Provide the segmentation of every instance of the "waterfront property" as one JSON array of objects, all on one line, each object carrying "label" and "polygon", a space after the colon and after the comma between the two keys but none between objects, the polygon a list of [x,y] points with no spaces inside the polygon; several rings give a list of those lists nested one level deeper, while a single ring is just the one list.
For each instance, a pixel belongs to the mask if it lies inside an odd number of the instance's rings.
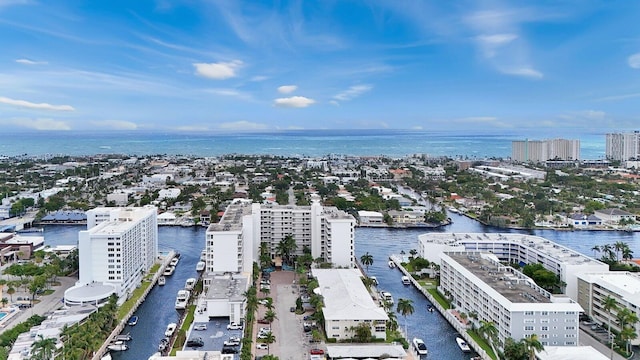
[{"label": "waterfront property", "polygon": [[228,317],[230,322],[241,323],[245,317],[246,311],[246,300],[243,294],[249,289],[249,278],[241,274],[235,274],[233,275],[219,275],[206,277],[203,279],[204,283],[204,293],[199,297],[195,314],[195,322],[205,322],[214,317]]},{"label": "waterfront property", "polygon": [[366,323],[370,328],[372,337],[380,339],[386,339],[386,323],[389,319],[385,311],[375,303],[361,280],[361,273],[355,269],[313,269],[312,274],[318,281],[319,287],[317,288],[324,301],[323,313],[325,322],[324,327],[328,338],[334,338],[338,340],[353,338],[353,328]]},{"label": "waterfront property", "polygon": [[541,237],[514,233],[428,233],[419,236],[419,252],[422,257],[432,262],[440,264],[440,254],[447,251],[475,251],[493,253],[501,262],[521,264],[520,265],[540,263],[547,269],[555,273],[566,285],[565,292],[572,300],[577,300],[578,296],[577,287],[577,274],[588,272],[604,272],[609,270],[608,265],[561,245]]},{"label": "waterfront property", "polygon": [[563,346],[574,346],[578,344],[580,305],[564,295],[553,295],[538,286],[529,278],[511,267],[502,265],[494,254],[464,251],[462,252],[447,252],[440,255],[442,260],[439,291],[448,297],[458,312],[468,314],[470,321],[475,322],[478,329],[482,321],[495,323],[498,333],[498,338],[502,343],[507,338],[521,339],[538,333],[542,345]]},{"label": "waterfront property", "polygon": [[[623,309],[626,309],[640,317],[640,278],[637,273],[621,272],[602,272],[600,273],[587,273],[578,275],[578,302],[583,307],[586,314],[596,322],[603,325],[608,326],[610,320],[612,330],[618,333],[622,330],[620,323],[616,315]],[[607,309],[605,304],[608,297],[615,298],[617,309]],[[629,339],[632,345],[640,345],[640,336]],[[636,335],[640,335],[640,327],[638,323],[633,324]]]},{"label": "waterfront property", "polygon": [[79,232],[79,279],[74,286],[65,291],[64,300],[67,306],[86,304],[100,305],[106,302],[111,294],[116,294],[121,305],[141,282],[144,273],[148,272],[155,261],[157,256],[157,242],[158,234],[156,218],[157,209],[153,206],[147,206],[142,208],[98,208],[87,212],[87,223],[88,229]]},{"label": "waterfront property", "polygon": [[163,355],[159,353],[154,354],[147,359],[150,360],[159,360],[163,359],[182,360],[200,360],[204,359],[211,360],[234,360],[234,354],[224,354],[219,351],[210,351],[188,350],[184,350],[180,351],[177,351],[175,355]]}]

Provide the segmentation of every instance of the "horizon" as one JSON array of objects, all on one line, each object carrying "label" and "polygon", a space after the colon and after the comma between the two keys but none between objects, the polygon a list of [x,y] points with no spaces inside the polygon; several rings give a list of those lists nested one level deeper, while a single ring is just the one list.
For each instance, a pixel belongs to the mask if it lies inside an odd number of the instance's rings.
[{"label": "horizon", "polygon": [[0,0],[0,28],[2,32],[0,62],[0,123],[6,131],[59,131],[266,132],[328,130],[382,130],[491,132],[540,132],[563,138],[576,131],[595,133],[632,131],[639,124],[640,32],[632,25],[640,21],[640,2],[617,2],[531,1],[524,2],[459,0],[451,2],[395,1],[389,0],[345,2],[256,1],[127,1],[66,3],[31,0]]}]

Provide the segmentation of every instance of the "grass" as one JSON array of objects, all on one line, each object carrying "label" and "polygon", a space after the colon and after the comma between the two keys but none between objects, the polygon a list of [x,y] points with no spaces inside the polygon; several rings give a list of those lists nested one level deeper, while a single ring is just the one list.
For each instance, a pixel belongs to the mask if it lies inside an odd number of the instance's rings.
[{"label": "grass", "polygon": [[426,280],[422,279],[424,280],[418,280],[419,285],[426,288],[434,288],[434,290],[437,286],[437,283],[435,279],[430,279]]},{"label": "grass", "polygon": [[467,330],[467,332],[474,340],[492,359],[496,359],[496,357],[490,345],[491,344],[488,344],[484,338],[483,338],[476,332],[472,330]]},{"label": "grass", "polygon": [[117,316],[119,321],[123,320],[126,315],[130,312],[134,305],[143,294],[147,288],[151,285],[151,282],[142,282],[140,286],[134,290],[132,295],[118,310]]},{"label": "grass", "polygon": [[448,309],[450,308],[450,302],[446,299],[434,288],[432,288],[426,289],[443,308]]}]

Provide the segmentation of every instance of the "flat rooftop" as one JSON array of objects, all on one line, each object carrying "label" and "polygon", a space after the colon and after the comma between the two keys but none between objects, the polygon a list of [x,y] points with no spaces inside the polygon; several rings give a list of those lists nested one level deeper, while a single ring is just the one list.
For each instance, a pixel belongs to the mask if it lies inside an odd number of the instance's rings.
[{"label": "flat rooftop", "polygon": [[445,244],[454,246],[459,245],[465,246],[466,249],[472,251],[478,249],[478,245],[483,243],[519,245],[520,247],[531,248],[536,251],[552,258],[561,263],[573,265],[586,264],[590,264],[595,265],[604,263],[564,246],[538,236],[512,233],[427,233],[419,236],[420,241],[427,242]]},{"label": "flat rooftop", "polygon": [[640,277],[634,273],[624,272],[605,272],[601,273],[591,273],[581,274],[578,276],[592,283],[597,283],[599,286],[617,294],[628,302],[636,305],[640,305]]},{"label": "flat rooftop", "polygon": [[228,206],[223,216],[218,223],[210,224],[207,229],[207,232],[222,231],[240,231],[242,228],[242,220],[243,216],[251,214],[251,210],[252,208],[251,204],[243,203],[235,203]]},{"label": "flat rooftop", "polygon": [[540,289],[523,275],[515,273],[513,268],[500,264],[482,257],[480,253],[466,252],[464,253],[445,253],[450,257],[472,273],[481,280],[513,303],[551,303],[550,299],[544,294],[537,290]]},{"label": "flat rooftop", "polygon": [[211,280],[206,296],[207,299],[227,299],[233,301],[242,301],[244,298],[243,294],[248,287],[247,285],[249,280],[247,277],[240,275],[234,275],[232,277],[228,276],[214,276]]}]

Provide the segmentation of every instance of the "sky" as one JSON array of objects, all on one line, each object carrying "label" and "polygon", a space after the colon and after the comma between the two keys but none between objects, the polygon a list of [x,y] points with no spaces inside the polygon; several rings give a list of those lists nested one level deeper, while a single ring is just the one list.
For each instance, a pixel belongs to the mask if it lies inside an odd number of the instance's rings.
[{"label": "sky", "polygon": [[177,131],[225,132],[327,129],[394,129],[424,131],[541,133],[570,139],[574,134],[640,130],[640,2],[618,0],[486,1],[370,0],[265,1],[257,0],[112,0],[74,1],[0,0],[0,125],[4,130]]}]

